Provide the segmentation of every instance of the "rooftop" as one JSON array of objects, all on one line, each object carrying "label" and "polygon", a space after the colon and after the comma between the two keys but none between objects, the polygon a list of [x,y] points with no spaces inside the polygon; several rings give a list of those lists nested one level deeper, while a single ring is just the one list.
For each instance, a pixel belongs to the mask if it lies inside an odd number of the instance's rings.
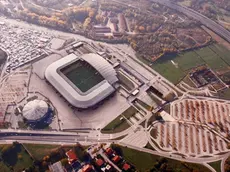
[{"label": "rooftop", "polygon": [[123,166],[123,170],[128,171],[131,167],[129,164],[125,163]]},{"label": "rooftop", "polygon": [[67,152],[66,151],[66,155],[68,158],[69,163],[71,163],[76,160],[78,159],[77,156],[73,150],[72,149],[70,150]]},{"label": "rooftop", "polygon": [[111,155],[113,152],[113,151],[110,147],[106,149],[106,153],[107,155]]},{"label": "rooftop", "polygon": [[117,155],[112,158],[113,162],[117,163],[121,160],[120,156]]},{"label": "rooftop", "polygon": [[101,159],[97,159],[96,162],[96,163],[100,168],[104,163],[105,162]]},{"label": "rooftop", "polygon": [[82,171],[84,172],[90,172],[92,170],[92,166],[88,164],[86,165],[82,168]]},{"label": "rooftop", "polygon": [[28,119],[26,120],[31,120],[35,121],[41,119],[48,111],[48,105],[45,101],[41,100],[36,100],[38,99],[31,101],[27,103],[24,107],[22,111],[24,118]]}]

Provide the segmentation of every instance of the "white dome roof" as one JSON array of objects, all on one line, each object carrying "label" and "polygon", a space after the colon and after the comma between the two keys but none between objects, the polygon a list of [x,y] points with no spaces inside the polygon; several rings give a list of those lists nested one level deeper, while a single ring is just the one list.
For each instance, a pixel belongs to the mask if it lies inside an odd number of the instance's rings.
[{"label": "white dome roof", "polygon": [[22,112],[25,119],[26,118],[28,120],[38,120],[42,118],[48,111],[48,105],[45,101],[41,100],[34,100],[29,102],[24,106],[24,107]]}]

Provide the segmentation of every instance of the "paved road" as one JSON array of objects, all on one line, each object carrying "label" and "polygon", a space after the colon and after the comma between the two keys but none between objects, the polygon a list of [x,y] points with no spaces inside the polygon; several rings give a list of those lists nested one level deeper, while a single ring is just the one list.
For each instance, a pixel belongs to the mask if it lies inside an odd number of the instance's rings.
[{"label": "paved road", "polygon": [[134,146],[120,142],[120,140],[114,140],[103,138],[95,137],[91,137],[86,133],[73,134],[69,133],[62,132],[52,133],[54,132],[46,133],[41,131],[41,132],[37,131],[35,134],[35,132],[25,131],[19,131],[21,132],[15,131],[5,132],[1,131],[0,134],[0,142],[3,143],[7,143],[13,141],[18,141],[22,143],[27,143],[28,141],[30,142],[37,143],[62,144],[71,143],[73,144],[77,142],[85,143],[89,144],[93,143],[97,143],[101,142],[106,143],[112,143],[112,142],[140,151],[163,157],[172,158],[181,161],[193,162],[194,163],[207,162],[219,160],[226,156],[222,155],[218,156],[215,157],[194,159],[189,157],[185,159],[175,155],[169,154],[167,152],[163,152],[153,151],[145,148],[141,148],[136,146]]},{"label": "paved road", "polygon": [[207,27],[212,30],[220,36],[226,40],[230,43],[230,32],[222,26],[219,24],[210,19],[196,11],[191,9],[184,6],[181,6],[172,2],[171,2],[168,0],[152,0],[152,2],[156,2],[166,6],[182,13],[190,17],[191,17],[200,22]]},{"label": "paved road", "polygon": [[226,161],[230,155],[230,153],[229,153],[222,159],[221,164],[221,172],[222,172],[226,171],[224,169],[225,160]]}]

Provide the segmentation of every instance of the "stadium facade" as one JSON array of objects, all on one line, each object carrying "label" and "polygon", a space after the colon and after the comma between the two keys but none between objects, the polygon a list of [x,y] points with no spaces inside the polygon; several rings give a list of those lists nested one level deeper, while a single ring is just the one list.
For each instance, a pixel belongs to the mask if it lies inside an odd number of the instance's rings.
[{"label": "stadium facade", "polygon": [[74,55],[76,54],[70,54],[56,61],[47,67],[45,72],[45,76],[48,81],[69,103],[75,107],[83,109],[88,108],[94,106],[106,98],[110,95],[115,92],[114,84],[118,81],[117,74],[112,65],[106,60],[102,57],[97,54],[89,53],[91,54],[86,54],[79,56]]}]

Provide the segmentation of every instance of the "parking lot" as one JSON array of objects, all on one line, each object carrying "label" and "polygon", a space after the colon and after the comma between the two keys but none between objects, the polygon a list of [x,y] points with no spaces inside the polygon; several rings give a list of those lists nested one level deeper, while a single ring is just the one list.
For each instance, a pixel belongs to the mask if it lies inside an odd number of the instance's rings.
[{"label": "parking lot", "polygon": [[29,62],[38,58],[44,57],[48,54],[45,49],[45,48],[53,37],[54,36],[47,32],[32,30],[34,29],[24,28],[19,28],[18,26],[2,23],[0,25],[1,36],[0,34],[0,47],[7,52],[8,56],[8,60],[6,66],[6,72],[10,72],[11,70],[23,65],[24,64]]},{"label": "parking lot", "polygon": [[158,123],[155,127],[156,133],[153,138],[158,145],[165,151],[169,151],[175,153],[180,153],[185,155],[194,156],[214,155],[218,154],[222,152],[228,151],[229,148],[226,141],[229,137],[230,121],[230,105],[226,103],[212,100],[186,99],[178,100],[172,103],[171,108],[171,115],[175,118],[176,122],[172,122]]}]

